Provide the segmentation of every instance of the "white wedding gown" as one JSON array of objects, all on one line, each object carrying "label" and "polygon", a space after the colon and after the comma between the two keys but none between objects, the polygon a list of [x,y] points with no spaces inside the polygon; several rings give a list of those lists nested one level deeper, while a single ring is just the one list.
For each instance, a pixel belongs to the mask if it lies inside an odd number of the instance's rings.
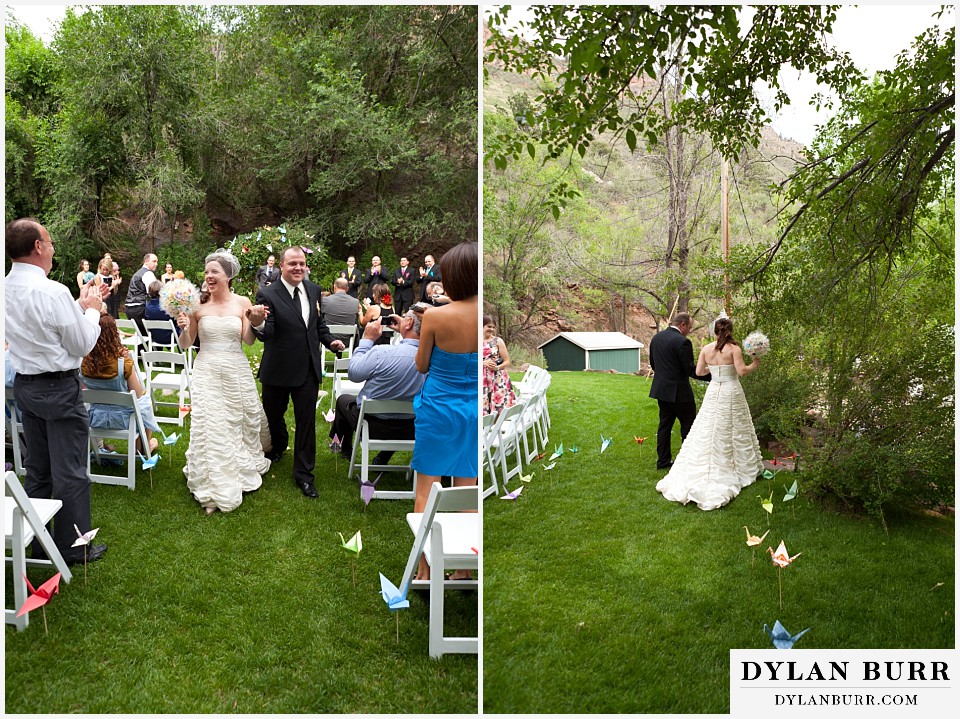
[{"label": "white wedding gown", "polygon": [[200,346],[191,375],[191,417],[190,440],[184,470],[188,488],[202,506],[218,508],[227,513],[242,504],[242,492],[257,490],[262,484],[262,475],[270,469],[271,463],[264,455],[261,440],[261,422],[266,422],[251,368],[241,346],[242,320],[235,316],[203,316],[198,323]]},{"label": "white wedding gown", "polygon": [[712,376],[699,411],[670,471],[655,487],[666,499],[682,503],[695,502],[701,510],[712,510],[723,506],[737,496],[742,488],[752,484],[763,469],[761,454],[750,411],[734,365],[709,366]]}]

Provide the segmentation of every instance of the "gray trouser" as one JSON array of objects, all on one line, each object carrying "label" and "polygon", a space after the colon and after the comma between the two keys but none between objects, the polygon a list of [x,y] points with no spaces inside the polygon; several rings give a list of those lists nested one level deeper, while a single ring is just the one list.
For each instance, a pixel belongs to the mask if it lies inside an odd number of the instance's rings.
[{"label": "gray trouser", "polygon": [[[71,546],[77,537],[74,525],[83,533],[91,530],[90,507],[90,482],[86,470],[87,454],[89,450],[89,425],[88,414],[81,398],[79,378],[75,375],[54,379],[17,375],[14,384],[15,397],[22,414],[25,448],[24,464],[26,472],[24,487],[29,497],[59,499],[64,504],[55,517],[52,535],[55,543],[66,560],[83,554]],[[34,542],[34,557],[42,550],[38,542]]]}]

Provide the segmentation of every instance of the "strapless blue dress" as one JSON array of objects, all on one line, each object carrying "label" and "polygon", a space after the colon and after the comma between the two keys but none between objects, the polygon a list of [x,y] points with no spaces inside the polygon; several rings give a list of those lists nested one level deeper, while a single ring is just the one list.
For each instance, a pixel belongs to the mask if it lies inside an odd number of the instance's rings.
[{"label": "strapless blue dress", "polygon": [[434,345],[426,380],[421,390],[414,399],[416,440],[411,465],[418,473],[435,476],[476,477],[478,473],[478,426],[479,368],[478,353],[449,353]]}]

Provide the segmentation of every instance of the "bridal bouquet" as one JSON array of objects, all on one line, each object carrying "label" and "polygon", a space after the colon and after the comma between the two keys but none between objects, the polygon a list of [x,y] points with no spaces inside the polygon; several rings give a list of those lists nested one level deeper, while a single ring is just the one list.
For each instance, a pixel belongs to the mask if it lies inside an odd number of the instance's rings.
[{"label": "bridal bouquet", "polygon": [[189,314],[197,310],[200,304],[200,292],[192,283],[185,279],[175,279],[164,285],[160,292],[159,297],[161,306],[168,315],[174,317],[181,313]]},{"label": "bridal bouquet", "polygon": [[770,347],[769,338],[760,332],[753,332],[744,339],[742,348],[744,353],[754,357],[762,357],[769,351]]}]

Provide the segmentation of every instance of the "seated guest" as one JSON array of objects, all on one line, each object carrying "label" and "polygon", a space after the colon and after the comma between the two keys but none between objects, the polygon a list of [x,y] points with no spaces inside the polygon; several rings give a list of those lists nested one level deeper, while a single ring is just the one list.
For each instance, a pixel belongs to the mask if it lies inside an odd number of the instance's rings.
[{"label": "seated guest", "polygon": [[[80,364],[81,379],[86,388],[127,392],[135,390],[137,398],[137,403],[145,426],[151,452],[157,448],[158,440],[152,437],[153,431],[161,430],[154,415],[150,398],[145,392],[128,352],[120,342],[119,333],[115,320],[108,314],[101,314],[99,321],[101,331],[96,343]],[[88,410],[90,427],[123,430],[127,428],[132,409],[107,405],[91,404]],[[122,358],[123,375],[119,371],[119,362]],[[142,452],[143,448],[137,439],[137,450]]]},{"label": "seated guest", "polygon": [[[365,328],[368,323],[376,319],[389,316],[394,312],[392,297],[389,292],[389,287],[385,284],[375,284],[372,290],[372,301],[364,300],[364,309],[358,313],[360,327]],[[377,340],[375,344],[389,344],[392,337],[393,330],[385,329]]]},{"label": "seated guest", "polygon": [[426,285],[424,296],[423,303],[428,305],[438,307],[450,303],[451,299],[445,295],[441,282],[431,282]]},{"label": "seated guest", "polygon": [[[321,300],[321,313],[323,321],[328,327],[332,325],[345,325],[356,326],[360,305],[359,300],[349,294],[349,283],[347,279],[341,277],[334,281],[334,292]],[[353,336],[353,332],[348,335],[334,334],[334,338],[343,341],[345,345],[348,345]]]},{"label": "seated guest", "polygon": [[[397,330],[402,338],[398,344],[374,346],[382,331],[380,318],[368,323],[350,361],[347,377],[353,382],[365,382],[358,396],[341,395],[336,399],[335,417],[330,430],[330,437],[337,436],[341,439],[341,453],[348,458],[352,455],[353,435],[356,430],[363,399],[400,400],[412,401],[424,383],[426,377],[417,371],[415,360],[419,344],[420,316],[411,310],[403,318],[398,318]],[[369,416],[372,433],[380,439],[413,439],[414,419],[403,415]],[[381,452],[373,460],[373,464],[387,464],[392,453]]]},{"label": "seated guest", "polygon": [[[157,279],[148,286],[148,298],[146,304],[145,320],[172,320],[174,319],[164,311],[160,303],[159,295],[164,283]],[[171,345],[172,330],[151,329],[150,332],[152,342],[162,345]]]}]

